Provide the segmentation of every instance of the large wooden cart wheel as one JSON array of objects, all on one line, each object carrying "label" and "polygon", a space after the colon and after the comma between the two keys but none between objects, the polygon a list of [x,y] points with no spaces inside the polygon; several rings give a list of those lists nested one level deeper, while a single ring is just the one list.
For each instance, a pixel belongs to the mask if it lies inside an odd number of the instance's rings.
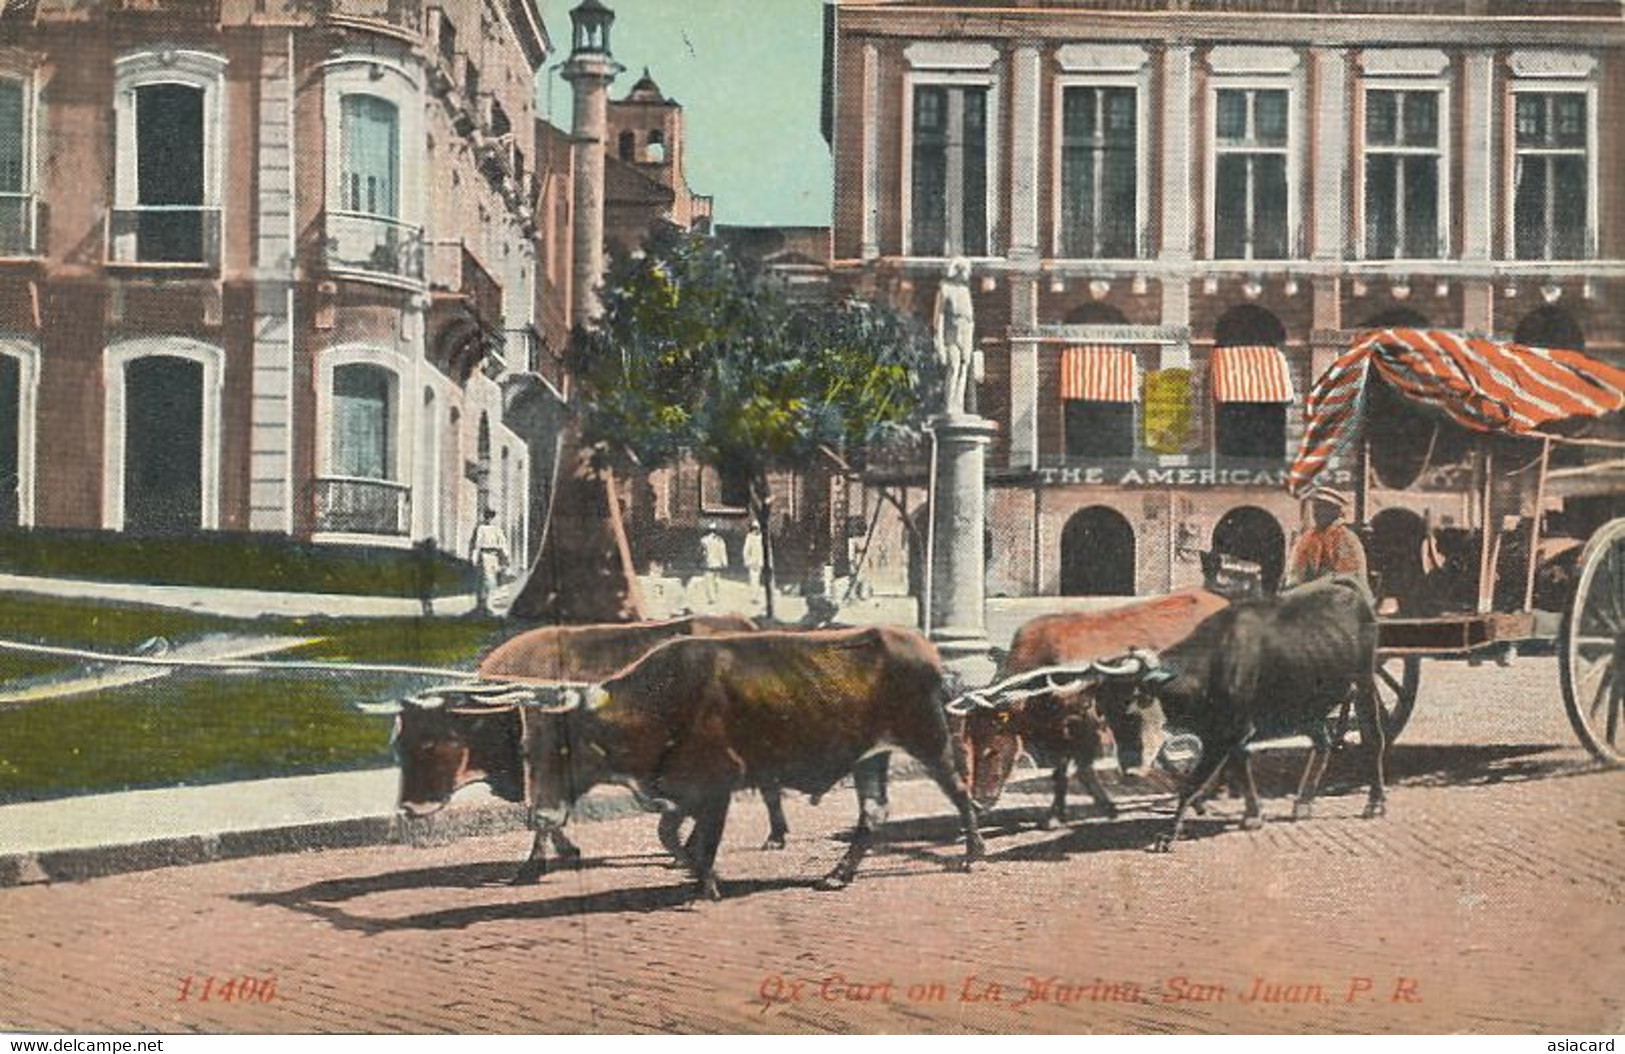
[{"label": "large wooden cart wheel", "polygon": [[1385,741],[1391,744],[1405,727],[1413,711],[1418,693],[1421,669],[1421,658],[1416,656],[1383,657],[1379,655],[1376,683],[1377,700],[1382,718]]},{"label": "large wooden cart wheel", "polygon": [[1601,762],[1615,767],[1625,764],[1625,665],[1625,519],[1607,523],[1587,544],[1579,560],[1579,579],[1560,633],[1560,673],[1565,706],[1579,739]]}]

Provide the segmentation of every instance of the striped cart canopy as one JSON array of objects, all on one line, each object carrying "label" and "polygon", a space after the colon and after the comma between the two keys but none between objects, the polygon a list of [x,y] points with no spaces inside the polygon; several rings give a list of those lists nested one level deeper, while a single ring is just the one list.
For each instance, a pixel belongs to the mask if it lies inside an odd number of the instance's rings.
[{"label": "striped cart canopy", "polygon": [[1128,350],[1111,346],[1088,345],[1064,348],[1061,357],[1060,395],[1063,400],[1081,400],[1119,403],[1136,401],[1136,363],[1134,355]]},{"label": "striped cart canopy", "polygon": [[1537,348],[1438,330],[1384,329],[1365,332],[1318,380],[1306,401],[1307,424],[1303,442],[1287,483],[1294,495],[1306,491],[1330,460],[1356,442],[1363,426],[1366,394],[1373,372],[1405,399],[1477,433],[1538,437],[1543,426],[1564,419],[1593,418],[1625,408],[1625,371],[1572,351]]}]

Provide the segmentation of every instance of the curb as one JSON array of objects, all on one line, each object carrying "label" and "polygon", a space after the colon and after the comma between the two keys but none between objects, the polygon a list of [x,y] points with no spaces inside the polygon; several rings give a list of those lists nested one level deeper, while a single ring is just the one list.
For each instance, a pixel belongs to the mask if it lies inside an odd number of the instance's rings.
[{"label": "curb", "polygon": [[[0,888],[87,880],[121,874],[263,856],[398,844],[423,847],[526,830],[526,809],[516,804],[452,807],[420,820],[408,821],[394,815],[367,816],[257,829],[170,837],[122,844],[0,855]],[[574,822],[601,822],[638,814],[642,811],[629,796],[609,794],[585,796],[571,813]]]}]

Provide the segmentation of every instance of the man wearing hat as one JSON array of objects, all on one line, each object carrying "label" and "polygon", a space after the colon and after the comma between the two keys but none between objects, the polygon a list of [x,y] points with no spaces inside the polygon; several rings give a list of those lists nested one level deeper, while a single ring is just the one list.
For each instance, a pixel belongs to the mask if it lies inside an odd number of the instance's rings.
[{"label": "man wearing hat", "polygon": [[1350,501],[1347,495],[1329,488],[1315,487],[1304,496],[1307,526],[1293,547],[1283,584],[1285,589],[1337,574],[1356,576],[1362,581],[1366,580],[1367,564],[1362,542],[1345,520]]}]

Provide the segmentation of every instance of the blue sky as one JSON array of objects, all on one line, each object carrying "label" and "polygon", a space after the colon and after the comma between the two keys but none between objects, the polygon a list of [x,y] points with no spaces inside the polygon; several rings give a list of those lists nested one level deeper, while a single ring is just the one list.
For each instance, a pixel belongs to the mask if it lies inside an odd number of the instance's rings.
[{"label": "blue sky", "polygon": [[[683,104],[688,136],[687,175],[695,192],[713,195],[719,224],[829,225],[832,189],[831,158],[819,128],[822,51],[822,0],[605,0],[616,13],[611,39],[615,59],[628,68],[611,87],[611,98],[622,98],[647,65],[665,93]],[[554,124],[567,127],[571,116],[568,86],[551,70],[538,93]],[[569,48],[569,12],[576,0],[552,0],[544,5],[547,27],[563,59]]]}]

